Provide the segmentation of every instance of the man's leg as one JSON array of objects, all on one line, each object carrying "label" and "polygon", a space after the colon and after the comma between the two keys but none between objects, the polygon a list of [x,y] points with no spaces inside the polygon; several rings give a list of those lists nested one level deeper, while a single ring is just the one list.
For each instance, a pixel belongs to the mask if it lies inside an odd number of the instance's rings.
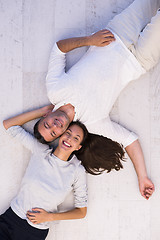
[{"label": "man's leg", "polygon": [[137,59],[146,70],[149,70],[156,65],[160,58],[160,8],[158,12],[157,10],[157,14],[151,19],[151,21],[144,29],[141,33],[137,42],[134,49],[133,48],[133,53],[136,57]]},{"label": "man's leg", "polygon": [[150,22],[152,17],[155,15],[157,10],[160,5],[160,0],[136,0],[119,14],[114,17],[108,24],[106,28],[108,28],[119,36],[125,45],[131,50],[132,50],[133,46],[136,45],[140,33],[146,25]]}]

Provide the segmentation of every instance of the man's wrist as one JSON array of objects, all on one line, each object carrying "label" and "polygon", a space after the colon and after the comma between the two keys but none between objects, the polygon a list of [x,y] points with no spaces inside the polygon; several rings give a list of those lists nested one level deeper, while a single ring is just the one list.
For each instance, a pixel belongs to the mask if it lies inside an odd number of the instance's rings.
[{"label": "man's wrist", "polygon": [[44,114],[45,116],[45,114],[42,108],[41,108],[34,110],[34,116],[35,114],[34,118],[36,118],[34,119],[42,117]]},{"label": "man's wrist", "polygon": [[139,182],[144,180],[144,179],[148,178],[148,175],[146,174],[142,175],[140,175],[138,176],[138,180]]},{"label": "man's wrist", "polygon": [[87,46],[91,46],[91,36],[93,35],[88,35],[90,36],[85,36],[84,39],[84,43],[85,41],[84,45]]}]

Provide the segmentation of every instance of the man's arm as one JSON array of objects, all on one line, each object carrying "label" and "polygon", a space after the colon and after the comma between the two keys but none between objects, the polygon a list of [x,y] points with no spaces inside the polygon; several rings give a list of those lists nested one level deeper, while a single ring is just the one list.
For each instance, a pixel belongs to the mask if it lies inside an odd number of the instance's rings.
[{"label": "man's arm", "polygon": [[139,188],[142,196],[148,200],[150,196],[151,196],[154,191],[154,185],[150,179],[148,178],[146,169],[145,164],[143,153],[139,142],[140,141],[136,140],[125,148],[127,152],[127,153],[130,158],[131,159],[136,171],[138,178],[139,184]]},{"label": "man's arm", "polygon": [[150,179],[147,177],[147,173],[143,154],[139,141],[137,139],[137,135],[125,128],[121,126],[121,125],[110,120],[110,118],[107,118],[105,122],[99,123],[100,125],[103,124],[103,136],[105,136],[109,138],[122,144],[126,151],[127,151],[128,155],[133,163],[134,166],[136,171],[139,183],[139,188],[142,195],[144,197],[147,199],[151,196],[154,190],[154,186]]},{"label": "man's arm", "polygon": [[113,41],[115,40],[114,36],[109,30],[105,29],[103,29],[89,36],[81,37],[72,38],[61,40],[57,42],[58,47],[62,52],[66,53],[76,48],[78,48],[84,46],[97,46],[101,47],[105,46],[109,44]]},{"label": "man's arm", "polygon": [[48,148],[49,147],[44,144],[41,144],[34,136],[21,127],[21,125],[25,124],[27,122],[32,120],[43,116],[53,109],[53,104],[52,106],[51,104],[44,107],[18,115],[14,117],[3,121],[3,124],[8,133],[11,137],[15,139],[20,143],[26,148],[30,150],[33,153],[38,153],[42,151],[42,152]]},{"label": "man's arm", "polygon": [[7,119],[3,121],[3,126],[4,124],[5,129],[7,129],[13,126],[19,125],[20,126],[24,124],[29,121],[33,120],[37,118],[39,118],[43,116],[49,112],[52,111],[54,106],[51,104],[49,105],[48,105],[44,107],[34,110],[24,113],[18,115],[14,117]]},{"label": "man's arm", "polygon": [[50,221],[65,220],[76,219],[80,219],[85,217],[86,216],[87,208],[86,207],[82,208],[75,208],[71,210],[66,212],[56,213],[50,213],[46,211],[45,210],[40,208],[35,208],[31,210],[36,211],[35,213],[33,212],[28,211],[26,215],[27,217],[32,223],[37,224]]},{"label": "man's arm", "polygon": [[48,71],[46,78],[46,86],[49,100],[53,103],[55,103],[57,98],[58,98],[58,100],[60,95],[62,99],[66,97],[66,93],[65,89],[67,85],[67,82],[68,76],[65,72],[66,62],[66,53],[74,49],[79,47],[92,45],[99,46],[105,46],[109,44],[113,41],[115,40],[115,39],[112,33],[106,29],[99,31],[89,36],[83,37],[71,38],[58,41],[53,47],[50,56]]}]

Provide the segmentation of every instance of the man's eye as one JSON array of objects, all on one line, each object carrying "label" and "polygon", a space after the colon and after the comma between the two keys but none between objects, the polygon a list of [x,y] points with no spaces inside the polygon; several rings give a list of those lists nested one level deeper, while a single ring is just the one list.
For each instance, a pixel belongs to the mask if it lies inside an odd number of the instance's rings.
[{"label": "man's eye", "polygon": [[51,132],[52,137],[55,137],[56,136],[55,132]]},{"label": "man's eye", "polygon": [[51,127],[47,124],[49,123],[44,123],[44,127],[47,129],[49,129]]}]

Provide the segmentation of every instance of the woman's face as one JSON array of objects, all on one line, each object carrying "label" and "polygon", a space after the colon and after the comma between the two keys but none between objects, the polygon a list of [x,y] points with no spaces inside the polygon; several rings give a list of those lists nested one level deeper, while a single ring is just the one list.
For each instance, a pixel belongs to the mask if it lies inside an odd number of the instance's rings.
[{"label": "woman's face", "polygon": [[78,125],[72,125],[72,126],[68,128],[64,134],[60,137],[59,142],[59,147],[66,151],[68,154],[68,152],[71,153],[74,151],[78,150],[82,147],[81,144],[82,141],[84,136],[83,131]]}]

